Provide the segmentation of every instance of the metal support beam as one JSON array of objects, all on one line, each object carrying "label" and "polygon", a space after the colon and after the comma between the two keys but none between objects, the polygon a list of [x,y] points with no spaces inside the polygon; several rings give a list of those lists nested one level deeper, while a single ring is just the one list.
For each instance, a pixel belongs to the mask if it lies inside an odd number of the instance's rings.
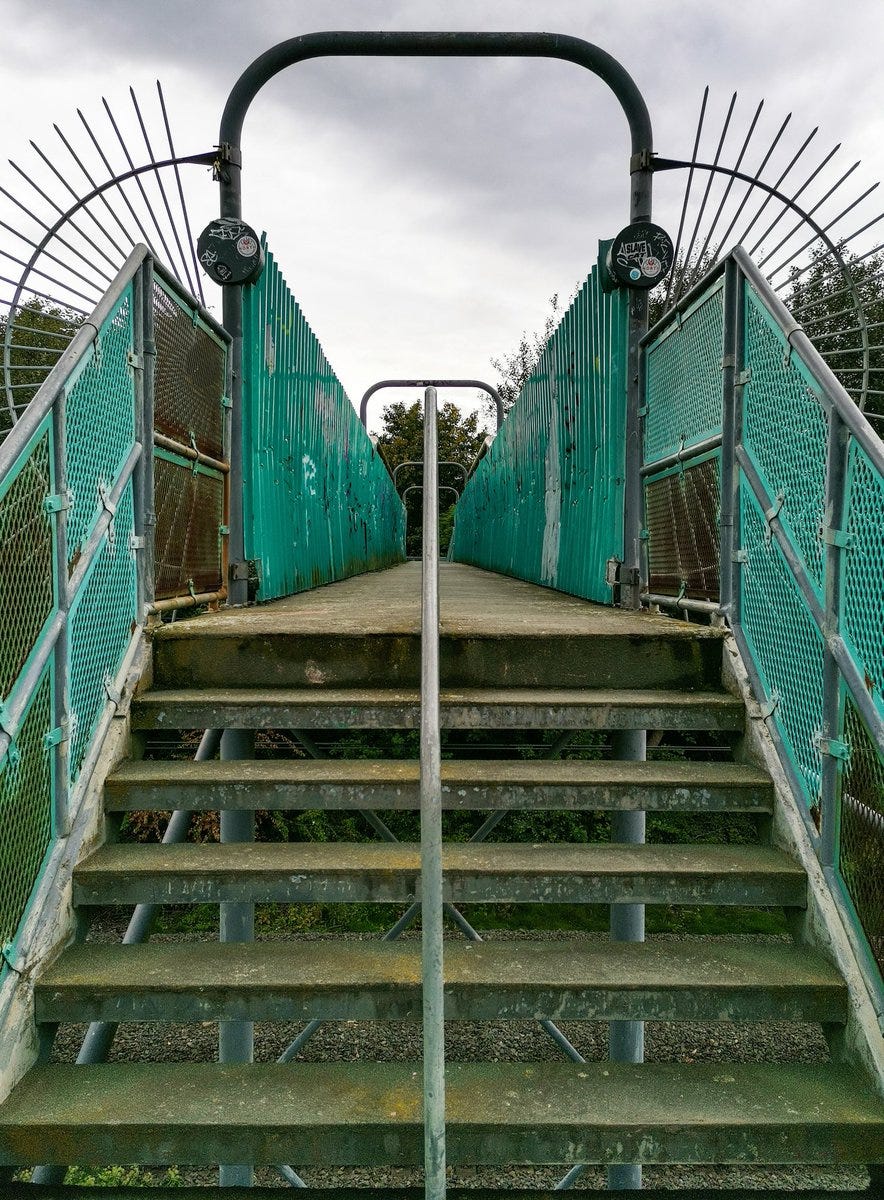
[{"label": "metal support beam", "polygon": [[444,999],[443,972],[443,908],[441,754],[439,699],[438,464],[437,393],[432,385],[424,391],[424,467],[421,634],[421,727],[420,732],[421,890],[424,1082],[424,1160],[426,1200],[444,1200],[446,1187]]},{"label": "metal support beam", "polygon": [[[640,1021],[616,1021],[610,1023],[609,1038],[609,1057],[612,1062],[625,1063],[641,1063],[644,1059],[644,1023]],[[612,940],[622,942],[643,942],[645,938],[645,908],[643,904],[612,904],[610,918],[610,931]],[[645,842],[646,817],[645,812],[614,812],[612,820],[612,840],[618,843],[641,844]],[[617,733],[613,740],[613,758],[626,761],[645,761],[647,740],[645,730],[630,730]],[[639,1190],[642,1185],[642,1169],[640,1164],[624,1164],[608,1167],[608,1189]]]},{"label": "metal support beam", "polygon": [[[254,1045],[253,1022],[238,1020],[219,1022],[219,1063],[249,1063],[253,1061]],[[254,904],[249,902],[241,903],[225,902],[220,905],[220,941],[227,943],[253,942],[254,938]],[[254,841],[255,817],[254,811],[222,811],[220,815],[220,839],[222,843],[241,843]],[[250,759],[254,757],[255,733],[251,730],[228,730],[221,735],[220,754],[222,760]],[[222,1164],[219,1168],[219,1186],[251,1186],[253,1182],[253,1167],[249,1164]]]}]

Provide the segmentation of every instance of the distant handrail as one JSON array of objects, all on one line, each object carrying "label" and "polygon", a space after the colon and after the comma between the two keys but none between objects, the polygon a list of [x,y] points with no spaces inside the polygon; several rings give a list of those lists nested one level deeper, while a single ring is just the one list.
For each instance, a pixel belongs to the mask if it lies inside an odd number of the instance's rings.
[{"label": "distant handrail", "polygon": [[501,428],[504,417],[503,403],[499,392],[492,386],[480,380],[472,379],[384,379],[370,386],[364,393],[360,403],[359,416],[362,425],[366,427],[368,401],[377,391],[387,388],[417,387],[476,388],[485,391],[495,404],[497,432]]},{"label": "distant handrail", "polygon": [[[396,481],[399,471],[404,468],[418,466],[423,467],[423,460],[407,460],[397,465],[393,471],[392,475],[394,486],[396,486]],[[467,480],[467,468],[460,463],[453,460],[442,460],[437,464],[440,468],[446,466],[451,466],[455,467],[461,471],[463,475],[465,485]]]},{"label": "distant handrail", "polygon": [[[413,490],[424,490],[424,484],[412,484],[405,488],[402,493],[401,498],[404,503],[406,495]],[[459,500],[460,494],[457,489],[450,485],[437,484],[437,493],[444,490],[453,492]]]}]

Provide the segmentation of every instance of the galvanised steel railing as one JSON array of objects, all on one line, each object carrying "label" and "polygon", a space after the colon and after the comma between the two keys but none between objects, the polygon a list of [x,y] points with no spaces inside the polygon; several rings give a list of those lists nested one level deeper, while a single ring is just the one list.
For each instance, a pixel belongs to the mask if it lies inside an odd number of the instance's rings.
[{"label": "galvanised steel railing", "polygon": [[[223,593],[223,529],[227,496],[223,397],[227,392],[226,338],[221,328],[154,263],[145,247],[137,247],[90,318],[84,323],[0,448],[0,802],[5,819],[0,849],[0,933],[5,969],[20,962],[22,931],[44,872],[48,884],[124,690],[143,628],[152,610],[216,598]],[[214,388],[216,442],[210,468],[194,406],[208,407]],[[167,361],[170,347],[187,350],[200,369],[203,390],[196,389],[179,361]],[[177,537],[176,568],[166,569],[166,547]],[[213,589],[200,598],[190,572]],[[182,422],[191,426],[187,445],[176,440]],[[191,537],[210,521],[210,537]]]},{"label": "galvanised steel railing", "polygon": [[444,994],[443,975],[443,899],[439,639],[439,537],[437,391],[430,385],[424,393],[424,460],[421,613],[421,685],[420,778],[422,970],[423,1050],[424,1161],[426,1197],[436,1200],[446,1194]]},{"label": "galvanised steel railing", "polygon": [[629,299],[624,289],[604,293],[597,265],[564,315],[493,443],[470,477],[457,507],[450,559],[518,577],[601,602],[612,600],[606,574],[609,559],[623,560],[627,425]]},{"label": "galvanised steel railing", "polygon": [[242,483],[245,555],[253,565],[255,595],[260,601],[285,596],[365,570],[385,568],[405,559],[405,511],[382,459],[367,434],[265,243],[265,267],[257,282],[243,289],[243,478]]},{"label": "galvanised steel railing", "polygon": [[880,1002],[884,946],[884,468],[884,445],[743,249],[737,248],[646,336],[642,361],[644,396],[645,600],[670,607],[723,613],[731,627],[812,840]]}]

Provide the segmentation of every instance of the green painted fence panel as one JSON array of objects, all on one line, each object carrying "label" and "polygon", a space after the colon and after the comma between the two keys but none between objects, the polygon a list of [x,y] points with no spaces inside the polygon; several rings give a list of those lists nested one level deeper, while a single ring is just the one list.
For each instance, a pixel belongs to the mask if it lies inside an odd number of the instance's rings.
[{"label": "green painted fence panel", "polygon": [[597,601],[610,602],[611,592],[605,581],[607,559],[622,557],[625,460],[626,372],[628,298],[625,290],[603,293],[597,266],[583,285],[550,340],[491,447],[467,485],[457,507],[450,559],[518,577]]},{"label": "green painted fence panel", "polygon": [[366,571],[386,567],[404,560],[405,513],[390,476],[266,246],[266,264],[259,281],[244,290],[243,415],[244,509],[246,556],[259,564],[259,601],[280,597]]}]

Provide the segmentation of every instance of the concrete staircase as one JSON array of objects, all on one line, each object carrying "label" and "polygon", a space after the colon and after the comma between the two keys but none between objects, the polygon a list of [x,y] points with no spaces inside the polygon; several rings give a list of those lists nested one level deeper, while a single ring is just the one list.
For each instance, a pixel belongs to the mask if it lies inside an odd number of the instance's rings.
[{"label": "concrete staircase", "polygon": [[[866,1164],[884,1159],[884,1108],[869,1079],[835,1052],[830,1063],[764,1063],[451,1062],[447,1070],[448,1161],[452,1165],[619,1163]],[[295,1167],[421,1163],[421,1064],[393,1062],[295,1063],[282,1064],[152,1063],[36,1066],[0,1108],[0,1163],[291,1164]],[[643,810],[676,814],[747,813],[757,818],[757,845],[449,843],[444,850],[447,902],[766,906],[799,914],[807,899],[804,869],[767,841],[775,795],[768,775],[741,761],[473,760],[445,761],[442,802],[449,810]],[[726,731],[737,741],[745,718],[742,704],[721,689],[721,637],[716,631],[646,614],[628,615],[464,567],[442,571],[442,725],[450,729]],[[135,735],[175,729],[406,729],[418,725],[419,637],[414,597],[417,570],[408,565],[252,610],[231,611],[165,627],[154,638],[153,686],[132,707]],[[826,959],[806,945],[660,940],[625,945],[577,939],[446,943],[446,1016],[452,1020],[819,1021],[837,1046],[849,1005],[845,983]],[[38,1022],[400,1020],[420,1016],[420,954],[417,942],[377,941],[221,944],[72,945],[36,982]],[[77,867],[73,901],[82,908],[143,903],[362,902],[391,905],[391,921],[419,895],[419,845],[382,842],[141,845],[107,842]],[[107,779],[106,808],[114,816],[136,810],[392,810],[418,807],[418,765],[410,761],[294,759],[191,762],[131,760]]]}]

